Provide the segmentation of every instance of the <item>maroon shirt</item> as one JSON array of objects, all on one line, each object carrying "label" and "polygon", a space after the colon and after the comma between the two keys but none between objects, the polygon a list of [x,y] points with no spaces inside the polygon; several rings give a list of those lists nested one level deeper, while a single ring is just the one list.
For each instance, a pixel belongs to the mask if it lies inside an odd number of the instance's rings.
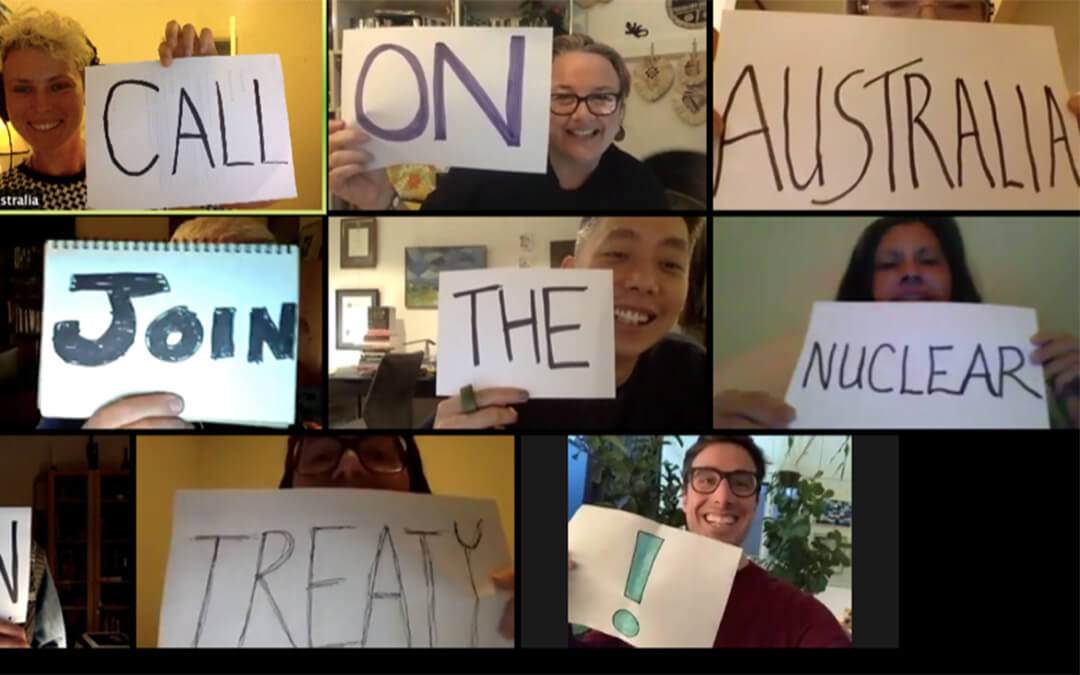
[{"label": "maroon shirt", "polygon": [[[851,642],[838,620],[819,600],[786,582],[770,575],[757,565],[751,563],[737,573],[713,646],[717,648],[775,648],[852,647]],[[630,647],[627,643],[598,631],[590,630],[579,639],[570,638],[570,647]]]}]

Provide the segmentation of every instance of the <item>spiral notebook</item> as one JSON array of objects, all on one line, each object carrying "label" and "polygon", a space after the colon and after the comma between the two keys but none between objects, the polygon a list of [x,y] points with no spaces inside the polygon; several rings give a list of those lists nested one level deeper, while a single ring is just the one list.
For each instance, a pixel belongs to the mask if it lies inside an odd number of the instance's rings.
[{"label": "spiral notebook", "polygon": [[75,241],[49,241],[46,245],[38,406],[46,418],[87,419],[104,404],[132,393],[173,392],[186,401],[182,416],[186,421],[283,427],[295,421],[299,281],[298,248],[290,245]]}]

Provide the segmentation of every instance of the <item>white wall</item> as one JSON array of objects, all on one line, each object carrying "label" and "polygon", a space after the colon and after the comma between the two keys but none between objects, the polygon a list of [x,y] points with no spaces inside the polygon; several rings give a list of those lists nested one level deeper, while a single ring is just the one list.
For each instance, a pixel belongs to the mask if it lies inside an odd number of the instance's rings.
[{"label": "white wall", "polygon": [[[340,264],[340,218],[329,218],[329,273],[327,354],[330,372],[339,367],[356,364],[360,356],[360,351],[336,349],[336,289],[379,289],[381,304],[396,307],[395,316],[405,322],[405,339],[409,341],[427,338],[437,341],[438,309],[409,309],[405,308],[404,249],[413,246],[452,246],[483,245],[487,247],[487,267],[519,267],[522,258],[532,267],[549,267],[549,243],[554,240],[574,240],[580,218],[517,218],[477,217],[383,217],[377,219],[377,267],[369,269],[341,269]],[[531,234],[534,248],[530,252],[520,250],[520,235]],[[418,344],[409,349],[421,349]]]},{"label": "white wall", "polygon": [[[788,335],[805,332],[813,301],[833,299],[857,237],[875,217],[812,217],[714,218],[713,280],[714,288],[713,334],[715,363],[722,363],[736,354]],[[959,222],[976,284],[986,303],[1034,307],[1042,328],[1080,334],[1080,217],[959,217]]]},{"label": "white wall", "polygon": [[[649,54],[650,44],[654,44],[657,56],[667,57],[690,54],[694,38],[703,64],[707,64],[711,39],[705,29],[693,30],[677,26],[668,18],[664,0],[619,0],[615,2],[597,4],[587,10],[575,6],[575,31],[583,32],[599,42],[610,45],[622,55],[632,73],[640,58]],[[671,99],[677,95],[678,83],[677,77],[670,91],[657,101],[649,103],[633,90],[630,95],[624,127],[627,137],[616,145],[638,158],[645,158],[663,151],[682,150],[706,153],[708,125],[689,126],[675,114]],[[638,23],[649,29],[649,36],[640,39],[625,34],[625,24],[629,21]]]}]

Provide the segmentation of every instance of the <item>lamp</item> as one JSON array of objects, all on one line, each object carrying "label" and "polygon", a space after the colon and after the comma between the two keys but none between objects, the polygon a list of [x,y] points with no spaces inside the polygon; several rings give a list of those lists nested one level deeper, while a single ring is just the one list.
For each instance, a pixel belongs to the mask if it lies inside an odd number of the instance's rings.
[{"label": "lamp", "polygon": [[6,162],[7,166],[0,165],[0,173],[9,170],[14,167],[16,163],[22,163],[15,161],[15,156],[20,155],[28,155],[31,150],[23,138],[15,131],[10,122],[3,124],[3,129],[0,133],[0,157],[6,157],[8,161]]}]

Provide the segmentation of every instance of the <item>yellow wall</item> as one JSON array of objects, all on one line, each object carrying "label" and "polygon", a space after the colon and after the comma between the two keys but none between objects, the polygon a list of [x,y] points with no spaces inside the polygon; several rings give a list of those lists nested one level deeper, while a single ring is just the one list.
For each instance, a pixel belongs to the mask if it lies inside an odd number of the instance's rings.
[{"label": "yellow wall", "polygon": [[[144,436],[137,439],[136,471],[137,507],[136,530],[137,646],[148,647],[156,646],[159,614],[170,541],[173,493],[180,489],[221,489],[276,488],[282,476],[287,437],[257,436]],[[515,545],[514,442],[513,436],[419,436],[417,440],[429,484],[435,495],[491,498],[496,501],[512,559]]]},{"label": "yellow wall", "polygon": [[321,209],[325,165],[322,158],[322,140],[325,134],[323,73],[325,57],[323,49],[323,0],[186,0],[182,3],[152,0],[17,0],[7,4],[14,9],[27,5],[54,10],[78,20],[95,46],[104,65],[158,59],[157,49],[168,21],[175,19],[182,25],[190,22],[198,29],[209,27],[219,41],[229,37],[229,16],[236,16],[237,54],[280,54],[285,85],[298,198],[273,203],[272,210]]}]

